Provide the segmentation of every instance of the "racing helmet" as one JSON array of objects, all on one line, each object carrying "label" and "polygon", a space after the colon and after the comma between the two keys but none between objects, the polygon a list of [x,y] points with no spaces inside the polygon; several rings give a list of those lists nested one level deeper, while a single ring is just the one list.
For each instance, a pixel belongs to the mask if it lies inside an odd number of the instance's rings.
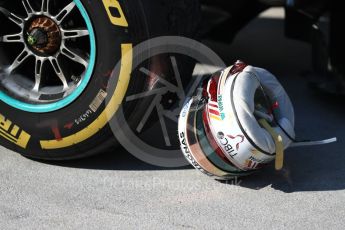
[{"label": "racing helmet", "polygon": [[[284,89],[275,76],[266,70],[248,65],[238,60],[234,65],[216,73],[202,82],[192,97],[188,98],[180,114],[178,127],[179,137],[182,152],[191,165],[205,174],[220,180],[226,180],[247,175],[259,170],[274,160],[276,169],[280,170],[283,166],[284,149],[288,148],[295,140],[294,126],[295,122],[293,106],[289,97]],[[327,143],[335,140],[327,140]]]}]

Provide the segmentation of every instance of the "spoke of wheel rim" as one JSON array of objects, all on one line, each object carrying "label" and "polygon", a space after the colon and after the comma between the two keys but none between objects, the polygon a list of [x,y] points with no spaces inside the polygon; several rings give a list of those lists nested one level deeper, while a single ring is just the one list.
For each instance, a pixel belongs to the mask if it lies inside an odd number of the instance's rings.
[{"label": "spoke of wheel rim", "polygon": [[178,93],[181,98],[185,98],[185,94],[184,89],[181,78],[180,71],[179,71],[177,62],[176,57],[172,56],[170,58],[172,65],[174,73],[175,78],[177,82],[178,89],[176,93]]},{"label": "spoke of wheel rim", "polygon": [[15,43],[23,42],[23,37],[21,33],[17,34],[15,34],[7,35],[2,36],[2,38],[0,35],[0,42]]},{"label": "spoke of wheel rim", "polygon": [[89,31],[85,29],[82,29],[78,30],[62,30],[62,38],[65,39],[69,39],[82,37],[87,36],[89,35]]},{"label": "spoke of wheel rim", "polygon": [[62,54],[75,62],[76,62],[84,66],[86,70],[88,64],[87,60],[86,60],[82,57],[66,47],[65,45],[62,45],[61,52]]},{"label": "spoke of wheel rim", "polygon": [[34,13],[34,11],[29,1],[30,0],[22,0],[22,3],[25,9],[28,16],[29,16]]},{"label": "spoke of wheel rim", "polygon": [[57,59],[57,58],[52,57],[48,59],[50,60],[50,62],[53,67],[54,70],[56,74],[59,78],[63,84],[63,90],[65,90],[69,88],[66,77],[65,76]]},{"label": "spoke of wheel rim", "polygon": [[148,77],[155,76],[153,77],[159,80],[159,81],[167,87],[169,91],[174,92],[178,92],[179,89],[173,84],[163,78],[157,74],[143,67],[141,69],[140,67],[140,72],[141,72],[148,76]]},{"label": "spoke of wheel rim", "polygon": [[42,58],[36,57],[35,70],[35,84],[33,90],[34,92],[38,92],[40,88],[42,72],[42,68],[45,61],[45,58]]},{"label": "spoke of wheel rim", "polygon": [[160,102],[161,99],[158,94],[152,101],[148,108],[147,108],[146,112],[140,122],[136,129],[136,130],[140,134],[148,120],[154,109]]},{"label": "spoke of wheel rim", "polygon": [[59,26],[63,20],[68,16],[73,9],[74,9],[75,5],[74,1],[71,2],[71,3],[67,5],[64,9],[61,10],[59,14],[55,17],[58,23]]},{"label": "spoke of wheel rim", "polygon": [[0,7],[0,12],[3,13],[3,14],[17,25],[22,28],[23,28],[24,24],[24,19],[10,12],[6,9],[2,7]]},{"label": "spoke of wheel rim", "polygon": [[49,8],[50,0],[42,0],[41,11],[42,12],[49,13]]},{"label": "spoke of wheel rim", "polygon": [[159,103],[157,105],[157,110],[160,123],[163,134],[163,135],[165,142],[166,146],[171,146],[171,143],[167,128],[165,120],[163,116],[164,112],[164,110],[163,106]]},{"label": "spoke of wheel rim", "polygon": [[30,56],[31,56],[31,52],[26,49],[24,49],[17,57],[13,63],[12,64],[12,65],[7,68],[7,70],[10,74],[11,73],[17,68]]}]

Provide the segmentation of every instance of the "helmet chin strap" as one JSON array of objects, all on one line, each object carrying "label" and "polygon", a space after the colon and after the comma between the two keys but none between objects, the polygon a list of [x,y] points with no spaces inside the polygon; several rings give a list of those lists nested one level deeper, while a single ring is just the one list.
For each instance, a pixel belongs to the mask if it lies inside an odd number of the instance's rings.
[{"label": "helmet chin strap", "polygon": [[[287,131],[281,126],[277,120],[276,115],[276,111],[273,111],[272,116],[269,115],[262,112],[258,110],[255,110],[254,113],[257,117],[261,118],[259,121],[260,124],[263,125],[263,120],[267,123],[266,127],[268,126],[272,127],[268,124],[273,122],[271,121],[275,121],[275,122],[279,127],[293,143],[289,146],[292,147],[297,147],[310,146],[323,145],[332,143],[337,142],[337,138],[336,137],[328,139],[322,140],[317,140],[313,141],[313,140],[300,141],[295,139],[291,137]],[[265,100],[268,106],[272,105],[271,104],[270,100],[266,93],[262,84],[259,79],[259,77],[254,74],[253,75],[259,83],[260,89],[264,95]],[[271,132],[264,127],[269,133],[273,136]],[[276,110],[279,108],[277,106]]]},{"label": "helmet chin strap", "polygon": [[[254,114],[258,117],[261,117],[258,121],[261,126],[271,135],[275,143],[276,148],[275,169],[279,171],[283,168],[284,162],[284,149],[283,140],[282,136],[278,134],[270,124],[274,119],[274,115],[273,114],[273,118],[270,116],[260,111],[256,110],[255,110]],[[337,141],[337,138],[332,138],[324,140],[316,141],[297,141],[288,136],[291,140],[293,143],[289,146],[292,147],[312,146],[329,144]],[[279,127],[286,133],[287,133],[280,125]]]},{"label": "helmet chin strap", "polygon": [[334,138],[326,139],[327,140],[311,141],[298,141],[294,142],[289,146],[291,147],[295,147],[310,146],[323,145],[332,143],[337,142],[337,138],[335,136]]},{"label": "helmet chin strap", "polygon": [[[323,140],[319,140],[311,141],[313,140],[303,141],[299,141],[292,138],[288,135],[287,134],[288,138],[292,141],[292,144],[290,146],[291,148],[295,147],[312,146],[323,145],[330,144],[338,141],[336,137]],[[269,115],[257,110],[255,110],[254,114],[258,117],[260,117],[259,123],[263,126],[262,121],[263,120],[268,124],[275,120],[274,116],[273,114],[273,118],[270,116]],[[286,134],[287,133],[280,125],[279,128],[283,130]]]},{"label": "helmet chin strap", "polygon": [[260,119],[259,122],[262,126],[262,127],[268,131],[274,140],[275,142],[276,149],[275,168],[276,170],[280,170],[283,168],[284,160],[284,150],[283,139],[272,127],[265,119]]}]

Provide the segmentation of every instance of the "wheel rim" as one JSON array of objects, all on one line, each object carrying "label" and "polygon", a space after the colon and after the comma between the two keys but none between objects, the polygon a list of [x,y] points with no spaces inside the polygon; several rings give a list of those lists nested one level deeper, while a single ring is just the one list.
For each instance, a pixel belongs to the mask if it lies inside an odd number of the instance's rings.
[{"label": "wheel rim", "polygon": [[[96,51],[94,32],[88,15],[80,0],[66,0],[62,1],[42,0],[39,4],[32,0],[18,0],[15,8],[13,2],[0,7],[0,15],[7,17],[7,20],[0,19],[5,32],[0,30],[0,100],[11,106],[24,111],[41,113],[50,112],[61,109],[76,100],[85,89],[89,82],[94,68]],[[13,9],[20,11],[18,3],[21,3],[22,12],[16,13]],[[18,16],[23,14],[26,16]]]}]

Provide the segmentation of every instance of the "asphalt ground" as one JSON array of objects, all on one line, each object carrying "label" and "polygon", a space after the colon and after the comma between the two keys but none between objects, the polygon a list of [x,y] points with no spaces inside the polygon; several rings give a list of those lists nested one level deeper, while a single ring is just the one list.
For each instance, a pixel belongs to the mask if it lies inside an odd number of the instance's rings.
[{"label": "asphalt ground", "polygon": [[29,160],[0,146],[0,229],[250,229],[344,229],[345,205],[345,121],[343,99],[328,97],[316,93],[310,89],[304,76],[311,71],[310,47],[303,43],[285,39],[283,33],[283,22],[281,18],[281,10],[273,10],[263,18],[256,20],[242,31],[231,46],[212,42],[206,42],[229,64],[239,58],[251,64],[266,68],[275,74],[283,84],[294,103],[296,114],[296,131],[299,137],[313,139],[338,137],[339,141],[333,145],[289,149],[286,155],[285,170],[277,173],[272,166],[255,175],[226,184],[214,181],[189,167],[181,169],[163,169],[148,165],[138,160],[121,148],[92,158],[55,165]]}]

